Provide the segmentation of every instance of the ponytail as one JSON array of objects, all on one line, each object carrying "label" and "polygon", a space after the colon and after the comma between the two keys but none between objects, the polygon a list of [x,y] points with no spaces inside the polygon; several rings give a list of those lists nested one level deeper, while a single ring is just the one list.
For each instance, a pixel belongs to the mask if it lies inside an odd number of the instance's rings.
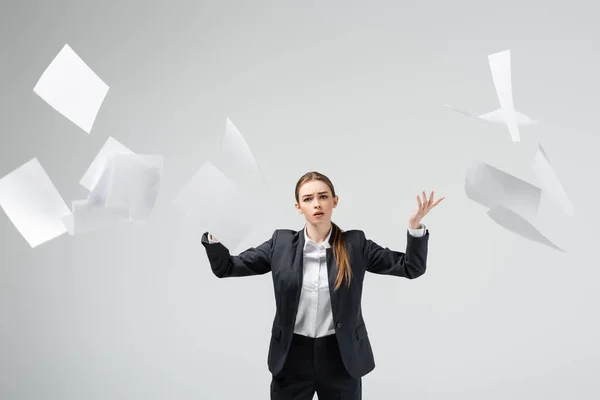
[{"label": "ponytail", "polygon": [[338,271],[335,283],[335,287],[334,290],[337,290],[341,285],[345,278],[348,288],[350,285],[350,281],[352,276],[352,272],[346,247],[344,233],[336,224],[332,222],[333,235],[333,253],[338,265]]}]

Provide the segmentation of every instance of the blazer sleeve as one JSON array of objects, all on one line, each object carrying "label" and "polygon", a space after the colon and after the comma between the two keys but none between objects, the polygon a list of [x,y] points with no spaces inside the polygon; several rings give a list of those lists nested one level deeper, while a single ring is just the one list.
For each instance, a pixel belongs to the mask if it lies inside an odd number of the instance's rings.
[{"label": "blazer sleeve", "polygon": [[277,233],[276,231],[271,238],[260,245],[256,247],[249,248],[236,256],[230,254],[230,251],[220,242],[214,243],[210,243],[208,237],[208,232],[204,232],[201,241],[206,250],[207,255],[212,271],[218,278],[235,277],[240,277],[265,274],[271,271],[271,260],[273,247]]},{"label": "blazer sleeve", "polygon": [[390,275],[414,279],[424,274],[426,270],[426,266],[429,234],[428,229],[422,237],[418,237],[412,236],[407,230],[407,244],[405,253],[382,247],[373,241],[365,238],[364,253],[367,266],[366,270],[373,273],[385,275]]}]

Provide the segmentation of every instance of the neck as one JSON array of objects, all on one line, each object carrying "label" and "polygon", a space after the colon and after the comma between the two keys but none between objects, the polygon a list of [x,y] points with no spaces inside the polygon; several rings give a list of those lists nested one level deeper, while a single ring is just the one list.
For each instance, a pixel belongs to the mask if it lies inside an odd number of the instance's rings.
[{"label": "neck", "polygon": [[323,224],[315,225],[307,222],[306,227],[307,232],[307,236],[316,243],[320,244],[325,241],[325,239],[329,233],[332,228],[331,222],[327,224]]}]

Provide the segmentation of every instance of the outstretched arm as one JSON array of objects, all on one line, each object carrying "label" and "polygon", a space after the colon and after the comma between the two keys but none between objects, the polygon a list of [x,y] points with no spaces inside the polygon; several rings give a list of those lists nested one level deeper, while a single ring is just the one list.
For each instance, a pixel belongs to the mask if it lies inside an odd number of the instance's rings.
[{"label": "outstretched arm", "polygon": [[236,256],[231,255],[229,250],[206,232],[202,237],[201,241],[206,250],[212,271],[218,278],[235,277],[239,277],[264,274],[271,271],[271,258],[273,246],[276,238],[276,231],[270,239],[257,247],[253,247],[248,249]]},{"label": "outstretched arm", "polygon": [[383,248],[373,241],[366,239],[364,249],[367,262],[367,271],[379,274],[394,275],[413,279],[425,274],[426,268],[429,233],[425,226],[419,221],[433,208],[446,197],[442,197],[435,201],[433,200],[434,192],[432,191],[428,200],[424,191],[421,198],[417,196],[418,207],[414,210],[409,219],[409,228],[407,234],[407,244],[405,253],[391,250],[388,248]]},{"label": "outstretched arm", "polygon": [[[426,267],[429,233],[423,224],[419,229],[410,229],[407,233],[407,244],[405,253],[382,247],[370,239],[365,239],[365,244],[364,249],[367,262],[367,271],[378,274],[398,276],[413,279],[425,274]],[[422,236],[418,236],[420,232]]]}]

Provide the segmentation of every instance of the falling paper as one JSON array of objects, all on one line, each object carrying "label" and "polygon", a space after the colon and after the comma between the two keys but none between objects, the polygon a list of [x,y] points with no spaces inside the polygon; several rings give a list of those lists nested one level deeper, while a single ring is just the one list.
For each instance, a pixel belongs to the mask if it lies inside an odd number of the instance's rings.
[{"label": "falling paper", "polygon": [[256,245],[256,243],[259,243],[265,240],[264,237],[270,237],[276,229],[281,229],[282,225],[282,221],[295,219],[293,215],[290,215],[289,210],[284,207],[280,204],[273,203],[268,206],[268,212],[263,212],[260,218],[236,248],[231,249],[238,253]]},{"label": "falling paper", "polygon": [[134,222],[139,222],[148,218],[155,204],[159,193],[162,169],[163,157],[158,155],[116,154],[108,158],[103,171],[96,185],[89,194],[87,201],[89,205],[103,207],[112,213]]},{"label": "falling paper", "polygon": [[118,154],[113,156],[114,160],[111,164],[110,182],[104,199],[104,206],[109,210],[125,217],[134,222],[140,222],[146,220],[150,215],[158,197],[160,186],[163,163],[163,157],[158,155]]},{"label": "falling paper", "polygon": [[465,181],[465,191],[468,198],[488,208],[488,215],[498,224],[521,236],[549,246],[556,249],[560,249],[547,239],[536,227],[542,192],[541,189],[485,163],[481,162],[473,162],[467,169]]},{"label": "falling paper", "polygon": [[87,202],[91,205],[104,206],[107,196],[110,190],[110,186],[112,182],[112,177],[113,173],[115,156],[109,156],[104,164],[104,168],[101,172],[100,177],[88,195]]},{"label": "falling paper", "polygon": [[85,188],[90,191],[96,186],[106,166],[106,163],[108,158],[117,154],[135,154],[131,150],[112,137],[109,137],[81,179],[80,184]]},{"label": "falling paper", "polygon": [[71,235],[79,234],[115,225],[121,222],[130,221],[136,223],[144,223],[150,216],[159,195],[163,163],[163,155],[139,155],[132,152],[110,137],[106,144],[92,163],[81,181],[82,185],[91,190],[87,199],[74,201],[72,216],[67,217],[63,220]]},{"label": "falling paper", "polygon": [[64,217],[63,221],[70,235],[77,235],[104,228],[110,227],[126,221],[124,217],[108,210],[102,205],[93,204],[87,200],[77,200],[72,203],[72,214]]},{"label": "falling paper", "polygon": [[536,154],[532,165],[540,185],[545,193],[549,195],[556,204],[563,207],[564,213],[569,216],[573,216],[574,212],[573,207],[548,158],[540,143],[538,143]]},{"label": "falling paper", "polygon": [[89,134],[109,88],[67,44],[62,49],[43,73],[33,89],[35,93],[57,111]]},{"label": "falling paper", "polygon": [[[506,119],[505,115],[505,111],[503,109],[499,109],[483,114],[478,115],[468,112],[464,110],[453,107],[449,105],[445,105],[445,107],[457,112],[465,115],[471,117],[486,121],[488,122],[505,124]],[[533,120],[528,116],[517,111],[514,112],[518,124],[524,126],[535,124],[537,124],[537,121]]]},{"label": "falling paper", "polygon": [[226,131],[222,141],[220,154],[212,160],[217,168],[221,170],[227,177],[246,190],[258,192],[265,190],[266,184],[260,172],[256,161],[245,140],[240,132],[230,119],[226,119]]},{"label": "falling paper", "polygon": [[530,220],[534,220],[537,215],[541,197],[541,189],[529,183],[500,170],[486,163],[475,161],[468,166],[465,181],[465,191],[468,198],[490,209],[496,208],[501,205]]},{"label": "falling paper", "polygon": [[563,252],[565,251],[557,246],[545,236],[531,223],[513,211],[503,206],[497,206],[497,207],[488,211],[488,216],[499,225],[510,231],[530,240],[547,246]]},{"label": "falling paper", "polygon": [[246,193],[242,190],[209,161],[207,160],[176,197],[174,203],[188,216],[199,220],[201,230],[209,231],[231,250],[235,249],[248,233],[252,230],[259,218],[264,218],[266,214],[264,209],[254,195]]},{"label": "falling paper", "polygon": [[495,88],[496,90],[500,105],[504,115],[505,121],[512,139],[515,142],[520,141],[520,135],[515,113],[512,89],[511,64],[510,50],[505,50],[488,56],[489,63]]},{"label": "falling paper", "polygon": [[67,230],[62,222],[62,218],[69,215],[70,211],[49,177],[37,159],[34,158],[0,179],[0,205],[3,209],[15,227],[29,244],[33,248],[64,234]]},{"label": "falling paper", "polygon": [[468,116],[495,123],[502,123],[507,126],[513,142],[520,141],[519,125],[527,125],[536,124],[537,122],[526,115],[516,111],[514,105],[512,86],[511,57],[510,50],[505,50],[500,52],[489,55],[488,59],[497,96],[500,104],[500,108],[491,112],[478,115],[447,105],[445,106],[455,111]]}]

